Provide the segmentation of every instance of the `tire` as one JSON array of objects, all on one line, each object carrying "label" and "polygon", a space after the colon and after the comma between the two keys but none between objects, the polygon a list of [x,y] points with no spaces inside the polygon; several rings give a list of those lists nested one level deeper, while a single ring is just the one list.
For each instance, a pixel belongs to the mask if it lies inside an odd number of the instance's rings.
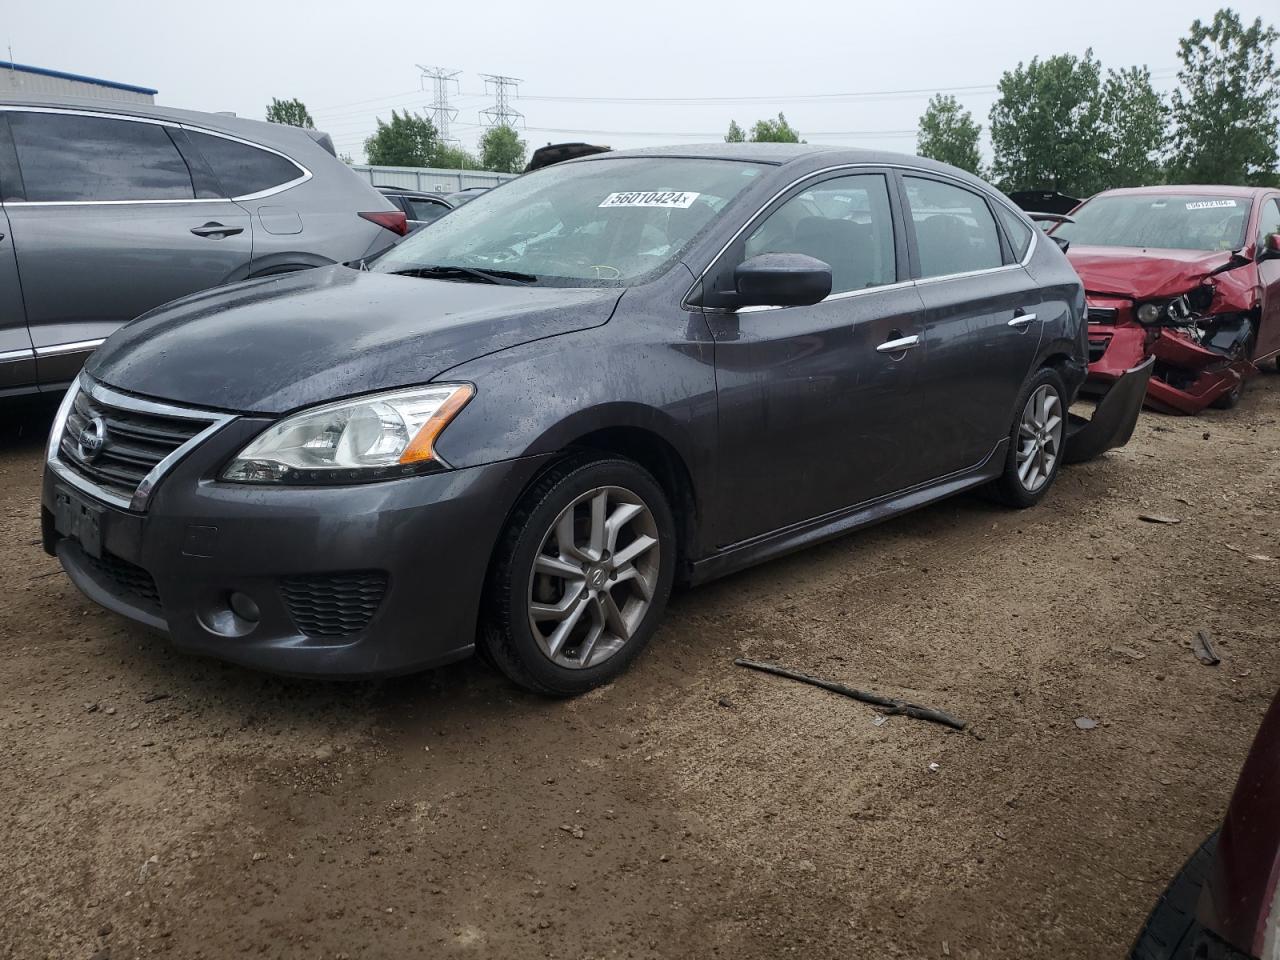
[{"label": "tire", "polygon": [[1218,833],[1215,832],[1192,854],[1161,896],[1150,914],[1131,951],[1130,960],[1188,960],[1194,956],[1194,946],[1203,933],[1196,919],[1197,906],[1201,890],[1215,855]]},{"label": "tire", "polygon": [[[1048,367],[1040,369],[1027,381],[1019,395],[1009,437],[1010,441],[1003,472],[990,486],[996,499],[1008,506],[1020,509],[1036,505],[1043,499],[1052,485],[1062,464],[1066,438],[1067,413],[1066,390],[1058,371]],[[1035,431],[1038,436],[1034,440],[1023,431],[1034,428],[1027,421],[1031,399],[1038,395],[1055,397],[1054,414],[1058,422],[1054,425],[1050,418],[1042,418],[1049,422],[1048,431]],[[1033,462],[1029,473],[1022,459],[1029,447]],[[1045,453],[1044,458],[1039,457],[1041,448]]]},{"label": "tire", "polygon": [[675,521],[663,490],[649,473],[632,461],[616,458],[574,458],[550,469],[522,496],[498,543],[486,587],[479,640],[486,657],[515,684],[541,695],[562,697],[582,694],[617,677],[641,653],[658,625],[671,591],[676,565]]},{"label": "tire", "polygon": [[1215,399],[1211,404],[1214,409],[1229,410],[1235,408],[1240,402],[1244,388],[1245,382],[1242,378],[1233,389]]}]

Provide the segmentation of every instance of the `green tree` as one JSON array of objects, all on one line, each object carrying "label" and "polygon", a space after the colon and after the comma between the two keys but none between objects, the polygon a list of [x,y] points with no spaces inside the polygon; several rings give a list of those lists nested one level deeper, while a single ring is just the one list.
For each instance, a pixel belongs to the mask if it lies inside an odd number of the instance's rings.
[{"label": "green tree", "polygon": [[1178,74],[1179,88],[1173,93],[1172,110],[1174,128],[1172,165],[1174,177],[1185,182],[1237,184],[1266,184],[1275,182],[1280,144],[1276,107],[1280,104],[1280,72],[1273,52],[1278,32],[1257,18],[1247,29],[1233,9],[1219,9],[1208,26],[1197,19],[1178,46],[1182,66]]},{"label": "green tree", "polygon": [[295,98],[288,100],[273,98],[266,112],[266,121],[311,129],[315,128],[314,120],[301,100]]},{"label": "green tree", "polygon": [[1040,61],[1037,57],[1003,74],[998,86],[1000,96],[991,111],[990,122],[993,153],[993,173],[1006,191],[1025,189],[1053,189],[1078,195],[1092,193],[1100,184],[1102,169],[1097,145],[1102,134],[1100,83],[1101,66],[1089,50],[1082,59],[1065,53]]},{"label": "green tree", "polygon": [[450,169],[478,169],[482,166],[475,156],[460,148],[439,144],[430,157],[429,166]]},{"label": "green tree", "polygon": [[731,119],[728,130],[724,138],[726,143],[740,143],[746,140],[745,131],[733,120]]},{"label": "green tree", "polygon": [[368,161],[371,165],[431,167],[441,147],[436,128],[429,118],[406,111],[402,115],[393,110],[389,124],[378,117],[376,132],[366,139],[364,147]]},{"label": "green tree", "polygon": [[492,127],[486,131],[480,139],[479,144],[481,166],[487,170],[509,173],[520,173],[525,166],[526,143],[520,139],[515,129],[505,124]]},{"label": "green tree", "polygon": [[1135,186],[1162,182],[1163,174],[1160,158],[1166,147],[1168,109],[1163,97],[1153,89],[1149,70],[1144,66],[1109,72],[1101,89],[1101,122],[1102,136],[1099,144],[1102,157],[1101,187]]},{"label": "green tree", "polygon": [[750,138],[752,142],[797,143],[802,142],[797,131],[788,124],[783,113],[779,112],[777,119],[765,119],[757,121],[753,127]]},{"label": "green tree", "polygon": [[972,114],[963,108],[954,96],[938,94],[931,98],[919,122],[917,149],[919,155],[953,165],[976,175],[981,175],[981,158],[978,144],[982,126],[974,122]]}]

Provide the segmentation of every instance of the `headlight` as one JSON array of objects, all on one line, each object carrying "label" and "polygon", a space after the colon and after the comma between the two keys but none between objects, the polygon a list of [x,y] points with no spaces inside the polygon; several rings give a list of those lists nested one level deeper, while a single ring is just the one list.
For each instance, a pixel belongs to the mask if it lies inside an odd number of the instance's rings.
[{"label": "headlight", "polygon": [[240,452],[222,473],[223,480],[257,483],[316,484],[361,482],[402,476],[447,466],[434,452],[433,442],[476,392],[470,384],[443,384],[366,396],[318,407],[292,415],[267,429]]},{"label": "headlight", "polygon": [[1144,303],[1137,307],[1136,314],[1137,320],[1143,324],[1150,325],[1158,322],[1161,315],[1161,309],[1160,305],[1153,303]]}]

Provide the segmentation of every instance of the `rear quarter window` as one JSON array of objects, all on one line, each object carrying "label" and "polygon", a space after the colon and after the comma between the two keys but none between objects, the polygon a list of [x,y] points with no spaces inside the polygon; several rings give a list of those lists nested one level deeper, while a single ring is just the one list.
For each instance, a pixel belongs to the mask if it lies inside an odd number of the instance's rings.
[{"label": "rear quarter window", "polygon": [[992,204],[1004,230],[1015,260],[1020,262],[1025,256],[1031,244],[1033,233],[1032,228],[1007,208],[998,202]]},{"label": "rear quarter window", "polygon": [[237,141],[188,129],[188,136],[193,145],[201,152],[229,197],[242,197],[273,189],[301,177],[304,172],[296,163],[281,155]]}]

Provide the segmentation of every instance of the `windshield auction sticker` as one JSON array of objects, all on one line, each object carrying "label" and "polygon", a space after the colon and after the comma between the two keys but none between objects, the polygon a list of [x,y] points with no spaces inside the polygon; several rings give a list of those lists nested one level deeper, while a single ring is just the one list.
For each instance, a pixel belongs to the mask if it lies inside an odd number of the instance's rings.
[{"label": "windshield auction sticker", "polygon": [[616,192],[609,195],[599,204],[599,208],[620,207],[645,207],[688,208],[696,201],[700,194],[696,192],[670,191],[651,191],[645,192],[638,191],[634,192]]},{"label": "windshield auction sticker", "polygon": [[1187,210],[1207,209],[1216,208],[1235,208],[1237,205],[1237,201],[1233,199],[1222,199],[1220,200],[1206,200],[1189,202],[1185,204]]}]

